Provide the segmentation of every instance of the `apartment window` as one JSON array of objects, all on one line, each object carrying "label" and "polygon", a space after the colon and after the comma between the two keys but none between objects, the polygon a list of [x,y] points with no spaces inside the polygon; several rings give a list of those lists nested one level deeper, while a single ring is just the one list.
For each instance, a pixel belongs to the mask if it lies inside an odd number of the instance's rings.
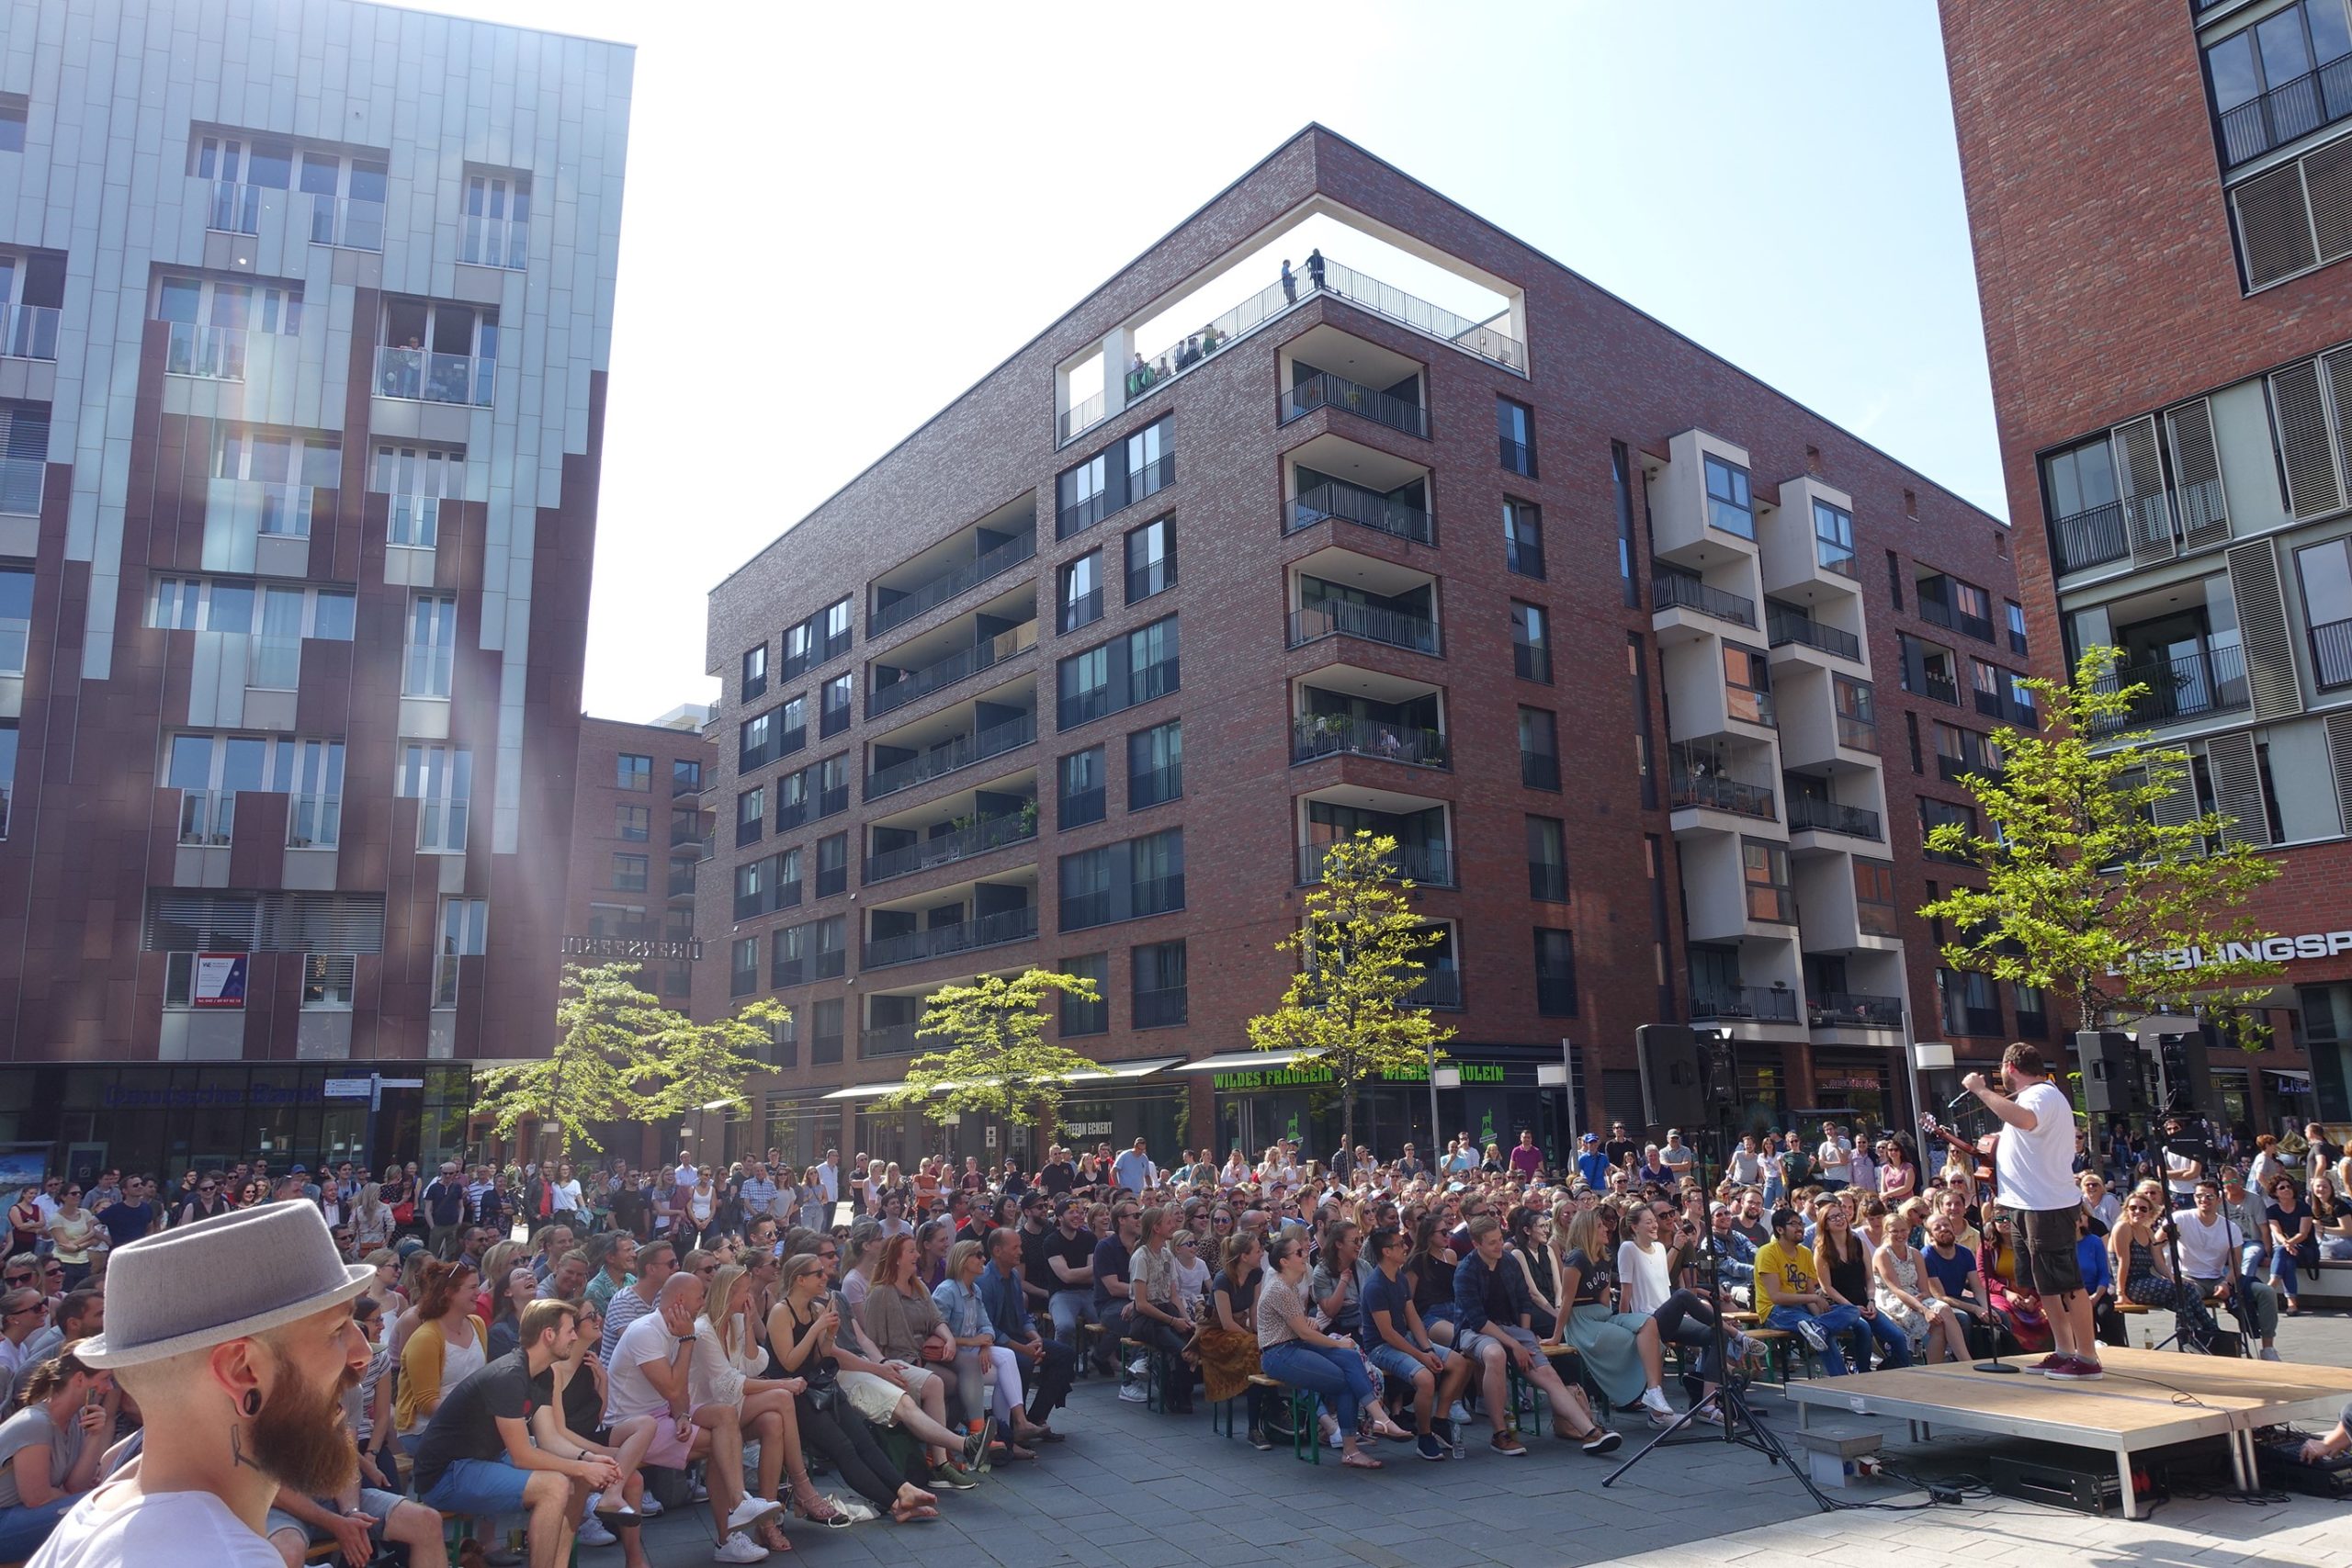
[{"label": "apartment window", "polygon": [[780,680],[790,681],[806,672],[815,660],[816,629],[813,620],[800,622],[786,629],[783,641],[783,660],[779,674]]},{"label": "apartment window", "polygon": [[702,786],[702,765],[699,761],[673,760],[671,763],[673,797],[698,794]]},{"label": "apartment window", "polygon": [[1522,706],[1517,709],[1522,784],[1527,787],[1557,792],[1561,786],[1557,745],[1555,715],[1548,710]]},{"label": "apartment window", "polygon": [[1133,604],[1175,586],[1177,581],[1172,518],[1161,518],[1128,533],[1125,537],[1125,603]]},{"label": "apartment window", "polygon": [[1712,527],[1751,540],[1756,536],[1748,471],[1710,455],[1702,459],[1708,502],[1708,521]]},{"label": "apartment window", "polygon": [[408,615],[402,695],[413,697],[447,698],[451,694],[454,656],[457,635],[457,600],[453,597],[421,595],[412,598]]},{"label": "apartment window", "polygon": [[1057,826],[1063,830],[1103,820],[1106,815],[1105,748],[1098,745],[1059,759]]},{"label": "apartment window", "polygon": [[2352,537],[2342,537],[2297,550],[2295,557],[2317,683],[2324,689],[2352,682]]},{"label": "apartment window", "polygon": [[1536,477],[1536,460],[1532,429],[1532,412],[1527,405],[1504,398],[1498,398],[1497,403],[1499,463],[1506,470],[1531,478]]},{"label": "apartment window", "polygon": [[1893,863],[1856,858],[1852,861],[1859,930],[1864,934],[1885,937],[1898,936],[1898,909]]},{"label": "apartment window", "polygon": [[1539,581],[1545,576],[1540,510],[1535,504],[1506,497],[1502,504],[1507,570],[1513,574]]},{"label": "apartment window", "polygon": [[471,756],[469,748],[413,741],[403,743],[397,795],[419,801],[417,846],[421,852],[458,853],[465,852],[471,784]]},{"label": "apartment window", "polygon": [[1726,641],[1723,645],[1726,710],[1731,717],[1762,726],[1774,726],[1775,720],[1767,654]]},{"label": "apartment window", "polygon": [[1816,499],[1813,508],[1816,563],[1823,570],[1849,577],[1855,576],[1855,551],[1853,540],[1853,521],[1849,513]]},{"label": "apartment window", "polygon": [[758,988],[757,964],[758,953],[758,938],[754,936],[736,939],[731,942],[729,990],[730,997],[741,997],[752,994]]},{"label": "apartment window", "polygon": [[1539,928],[1533,931],[1533,951],[1538,1011],[1543,1016],[1574,1017],[1577,1010],[1577,992],[1572,933],[1566,931]]},{"label": "apartment window", "polygon": [[616,787],[624,791],[643,793],[650,792],[653,760],[650,756],[620,752],[616,759]]},{"label": "apartment window", "polygon": [[1648,725],[1650,715],[1650,698],[1645,641],[1640,633],[1629,633],[1627,638],[1628,674],[1634,710],[1634,739],[1641,803],[1645,809],[1655,809],[1658,804],[1656,772],[1652,750],[1652,739]]},{"label": "apartment window", "polygon": [[818,840],[816,846],[815,896],[820,898],[838,895],[846,891],[849,852],[849,840],[847,832],[831,835]]},{"label": "apartment window", "polygon": [[2352,32],[2342,0],[2302,0],[2212,44],[2203,51],[2226,167],[2234,167],[2352,113],[2352,103],[2336,72],[2324,69],[2352,53]]},{"label": "apartment window", "polygon": [[1064,1037],[1105,1033],[1109,1029],[1108,982],[1108,954],[1097,953],[1065,959],[1059,967],[1063,973],[1095,982],[1097,999],[1091,1001],[1067,992],[1060,993],[1057,1034]]},{"label": "apartment window", "polygon": [[1139,1029],[1181,1025],[1186,1021],[1188,1012],[1186,944],[1182,938],[1171,941],[1135,947],[1131,953],[1132,1008],[1133,1027]]},{"label": "apartment window", "polygon": [[1552,672],[1546,612],[1540,606],[1515,600],[1510,604],[1511,628],[1515,676],[1547,684],[1552,681]]},{"label": "apartment window", "polygon": [[616,836],[625,841],[648,842],[650,837],[650,815],[649,807],[623,804],[616,804]]},{"label": "apartment window", "polygon": [[763,643],[741,654],[739,700],[748,702],[763,694],[767,688],[768,675],[768,644]]},{"label": "apartment window", "polygon": [[1611,441],[1612,499],[1618,532],[1618,558],[1623,602],[1625,606],[1638,608],[1640,602],[1636,560],[1629,450],[1623,441]]},{"label": "apartment window", "polygon": [[1058,630],[1066,634],[1099,620],[1103,613],[1101,551],[1091,551],[1058,568]]},{"label": "apartment window", "polygon": [[1905,607],[1904,590],[1904,574],[1896,552],[1891,549],[1884,552],[1891,600],[1893,608],[1900,612]]},{"label": "apartment window", "polygon": [[1567,900],[1568,877],[1566,861],[1564,824],[1561,819],[1530,815],[1525,820],[1530,897],[1539,901],[1564,903]]},{"label": "apartment window", "polygon": [[468,174],[458,260],[465,264],[515,270],[525,269],[527,255],[530,182],[527,175],[502,172]]},{"label": "apartment window", "polygon": [[814,816],[820,819],[847,809],[849,804],[850,758],[846,752],[822,761],[816,767],[815,787],[817,795]]},{"label": "apartment window", "polygon": [[387,539],[390,545],[430,549],[437,545],[439,512],[445,502],[463,499],[465,455],[462,450],[400,446],[387,443],[377,446],[369,489],[389,497]]},{"label": "apartment window", "polygon": [[1742,838],[1742,860],[1747,890],[1747,916],[1750,920],[1793,924],[1796,915],[1788,852],[1784,847],[1763,840]]},{"label": "apartment window", "polygon": [[616,891],[640,892],[649,888],[649,858],[644,854],[615,852],[612,857],[612,886]]},{"label": "apartment window", "polygon": [[1126,440],[1127,502],[1133,504],[1166,487],[1173,479],[1173,460],[1169,422],[1165,418],[1130,435]]},{"label": "apartment window", "polygon": [[739,792],[735,840],[737,846],[741,847],[758,841],[763,833],[765,815],[765,791],[763,786]]},{"label": "apartment window", "polygon": [[844,673],[824,682],[821,689],[820,738],[829,738],[846,730],[851,724],[854,690],[854,674]]},{"label": "apartment window", "polygon": [[340,485],[341,447],[339,436],[326,433],[224,424],[214,427],[211,478],[234,487],[226,504],[253,521],[260,535],[287,537],[308,537],[319,491],[334,492]]},{"label": "apartment window", "polygon": [[435,1007],[455,1007],[465,960],[480,958],[486,951],[487,899],[444,898],[435,967]]},{"label": "apartment window", "polygon": [[1172,720],[1128,736],[1128,809],[1132,812],[1178,798],[1182,794],[1182,757],[1181,720]]}]

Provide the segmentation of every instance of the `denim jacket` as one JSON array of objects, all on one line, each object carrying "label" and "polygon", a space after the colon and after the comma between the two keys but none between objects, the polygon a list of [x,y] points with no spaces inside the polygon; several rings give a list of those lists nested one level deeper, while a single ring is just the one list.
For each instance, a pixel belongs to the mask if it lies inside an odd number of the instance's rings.
[{"label": "denim jacket", "polygon": [[[1489,1269],[1474,1247],[1461,1258],[1454,1274],[1454,1295],[1458,1313],[1457,1332],[1482,1332],[1488,1325],[1487,1301],[1489,1280],[1496,1271]],[[1515,1267],[1499,1269],[1511,1311],[1510,1326],[1516,1326],[1531,1309],[1522,1277]]]}]

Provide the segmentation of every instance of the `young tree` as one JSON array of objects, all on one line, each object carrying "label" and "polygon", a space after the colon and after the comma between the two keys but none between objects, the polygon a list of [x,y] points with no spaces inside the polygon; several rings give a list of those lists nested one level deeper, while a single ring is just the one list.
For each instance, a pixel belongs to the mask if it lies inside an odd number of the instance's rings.
[{"label": "young tree", "polygon": [[1984,887],[1955,886],[1919,911],[1953,933],[1941,952],[1950,966],[2072,995],[2084,1030],[2112,1014],[2200,1007],[2225,1016],[2259,1004],[2280,967],[2257,956],[2264,933],[2242,908],[2248,896],[2278,872],[2229,830],[2234,818],[2197,809],[2187,752],[2155,744],[2130,727],[2148,685],[2117,686],[2118,649],[2086,649],[2070,682],[2028,680],[2045,705],[2046,728],[2035,734],[2003,726],[1994,736],[2003,759],[1999,773],[1966,776],[1987,829],[1981,835],[1958,823],[1940,823],[1927,835],[1929,851],[1963,858],[1984,870]]},{"label": "young tree", "polygon": [[1411,882],[1395,875],[1396,838],[1360,831],[1323,851],[1320,883],[1306,893],[1304,924],[1280,940],[1279,948],[1299,953],[1302,961],[1276,1010],[1249,1020],[1250,1044],[1260,1051],[1296,1051],[1298,1066],[1322,1066],[1330,1072],[1342,1101],[1342,1148],[1354,1149],[1353,1113],[1360,1085],[1387,1072],[1432,1068],[1454,1032],[1405,999],[1425,976],[1420,954],[1442,939],[1410,905]]},{"label": "young tree", "polygon": [[1043,1040],[1046,1001],[1064,996],[1099,1002],[1100,993],[1091,978],[1033,968],[1012,976],[987,976],[971,984],[943,987],[930,997],[915,1033],[946,1043],[948,1048],[918,1056],[909,1065],[904,1087],[878,1101],[880,1109],[916,1108],[936,1122],[965,1112],[991,1114],[1023,1127],[1041,1122],[1050,1131],[1057,1122],[1065,1086],[1082,1076],[1108,1071],[1079,1052]]}]

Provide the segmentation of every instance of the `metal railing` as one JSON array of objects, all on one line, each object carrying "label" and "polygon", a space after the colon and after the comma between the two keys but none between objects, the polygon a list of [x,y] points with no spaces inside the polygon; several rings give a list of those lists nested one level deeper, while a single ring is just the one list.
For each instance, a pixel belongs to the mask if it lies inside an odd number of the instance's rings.
[{"label": "metal railing", "polygon": [[246,333],[244,329],[174,321],[168,326],[165,373],[191,378],[227,380],[243,380],[246,361]]},{"label": "metal railing", "polygon": [[28,619],[15,617],[0,617],[0,676],[21,676],[25,673],[28,649],[30,623]]},{"label": "metal railing", "polygon": [[494,404],[495,359],[379,344],[376,355],[376,394],[389,399],[485,407]]},{"label": "metal railing", "polygon": [[0,304],[0,355],[53,362],[57,357],[57,340],[60,314],[58,308],[16,304]]},{"label": "metal railing", "polygon": [[2098,682],[2097,691],[2115,692],[2143,684],[2149,689],[2131,700],[2127,712],[2093,723],[2092,734],[2104,737],[2140,726],[2173,724],[2245,709],[2251,704],[2243,649],[2235,645],[2211,646],[2204,652],[2116,668]]},{"label": "metal railing", "polygon": [[385,203],[377,200],[311,195],[311,243],[339,248],[381,253],[385,230]]},{"label": "metal railing", "polygon": [[464,217],[461,227],[459,261],[468,264],[511,270],[526,269],[530,229],[526,219],[488,217],[469,214]]},{"label": "metal railing", "polygon": [[1754,600],[1710,586],[1697,578],[1679,573],[1659,573],[1652,578],[1654,609],[1659,611],[1680,606],[1752,628],[1756,626]]},{"label": "metal railing", "polygon": [[1131,1011],[1132,1026],[1136,1028],[1165,1027],[1185,1024],[1188,1015],[1188,986],[1136,990],[1133,995]]},{"label": "metal railing", "polygon": [[1788,798],[1789,826],[1792,831],[1814,829],[1873,840],[1882,839],[1882,823],[1878,813],[1870,809],[1794,794]]},{"label": "metal railing", "polygon": [[1295,648],[1329,636],[1343,635],[1432,655],[1440,650],[1435,622],[1420,616],[1339,599],[1324,599],[1290,614],[1288,646]]},{"label": "metal railing", "polygon": [[1034,938],[1038,930],[1038,909],[1035,905],[953,924],[919,931],[865,943],[861,967],[878,968]]},{"label": "metal railing", "polygon": [[2064,572],[2081,570],[2127,557],[2132,553],[2120,501],[2058,518],[2052,525],[2059,571]]},{"label": "metal railing", "polygon": [[[1384,861],[1392,877],[1408,880],[1419,885],[1442,887],[1454,886],[1454,867],[1448,843],[1441,841],[1419,844],[1399,844]],[[1323,880],[1325,862],[1333,845],[1310,842],[1298,845],[1297,882],[1302,886],[1317,885]]]},{"label": "metal railing", "polygon": [[1859,660],[1861,653],[1860,639],[1855,635],[1825,625],[1800,612],[1768,605],[1767,617],[1770,646],[1777,648],[1793,643],[1805,645],[1838,657]]},{"label": "metal railing", "polygon": [[0,459],[0,513],[30,516],[39,515],[45,487],[46,461],[31,458],[9,457]]},{"label": "metal railing", "polygon": [[442,497],[416,494],[392,494],[388,510],[388,544],[422,548],[434,548],[437,543],[438,513]]},{"label": "metal railing", "polygon": [[[1038,626],[1034,619],[989,638],[980,639],[885,685],[875,685],[868,691],[867,717],[881,716],[1035,647]],[[842,728],[846,726],[846,712],[842,714]]]},{"label": "metal railing", "polygon": [[291,691],[300,688],[301,637],[254,635],[248,645],[247,685],[252,688]]},{"label": "metal railing", "polygon": [[1291,761],[1298,763],[1340,753],[1436,768],[1450,768],[1450,750],[1446,736],[1441,731],[1347,716],[1302,716],[1293,719]]},{"label": "metal railing", "polygon": [[2225,165],[2233,168],[2289,141],[2352,116],[2352,56],[2342,56],[2278,85],[2217,117]]},{"label": "metal railing", "polygon": [[1402,997],[1403,1005],[1421,1008],[1457,1010],[1463,1007],[1461,976],[1458,971],[1451,968],[1425,969],[1423,979]]},{"label": "metal railing", "polygon": [[876,607],[868,616],[868,637],[891,629],[1034,557],[1036,539],[1034,526],[977,555],[973,560],[920,583],[897,599]]},{"label": "metal railing", "polygon": [[1405,540],[1428,545],[1435,544],[1435,522],[1430,512],[1394,501],[1376,491],[1338,479],[1311,487],[1283,507],[1283,534],[1288,535],[1332,519],[1353,523]]},{"label": "metal railing", "polygon": [[2352,618],[2313,626],[2308,631],[2313,656],[2316,683],[2324,688],[2352,683]]},{"label": "metal railing", "polygon": [[233,828],[235,792],[190,790],[182,793],[178,828],[178,840],[182,845],[225,846],[231,842]]},{"label": "metal railing", "polygon": [[1878,748],[1877,730],[1874,722],[1840,713],[1836,716],[1837,743],[1840,746],[1858,750],[1876,751]]},{"label": "metal railing", "polygon": [[1036,734],[1035,714],[1025,713],[1017,717],[956,739],[920,756],[869,773],[864,784],[864,798],[870,801],[1033,742]]},{"label": "metal railing", "polygon": [[975,857],[1009,844],[1034,840],[1039,831],[1036,813],[1024,811],[981,818],[947,833],[869,856],[864,862],[863,882],[871,884]]},{"label": "metal railing", "polygon": [[1900,1028],[1904,1022],[1902,998],[1828,991],[1807,1001],[1808,1024],[1813,1027]]},{"label": "metal railing", "polygon": [[1715,773],[1694,773],[1678,771],[1670,773],[1668,790],[1670,808],[1703,807],[1766,819],[1775,819],[1775,793],[1770,786],[1747,783]]},{"label": "metal railing", "polygon": [[1316,372],[1293,386],[1278,397],[1278,422],[1285,423],[1321,408],[1339,409],[1406,434],[1424,437],[1428,436],[1428,412],[1420,406],[1332,373]]},{"label": "metal railing", "polygon": [[339,842],[341,801],[339,795],[311,793],[291,795],[288,804],[287,848],[334,848]]},{"label": "metal railing", "polygon": [[1797,1020],[1797,993],[1782,987],[1739,986],[1693,993],[1691,1004],[1692,1020],[1729,1020],[1794,1023]]}]

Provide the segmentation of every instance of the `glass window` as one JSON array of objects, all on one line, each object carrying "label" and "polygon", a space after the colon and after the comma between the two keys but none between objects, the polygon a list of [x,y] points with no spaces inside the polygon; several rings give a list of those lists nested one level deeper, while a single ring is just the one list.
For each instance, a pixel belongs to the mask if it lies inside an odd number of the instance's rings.
[{"label": "glass window", "polygon": [[1702,459],[1708,501],[1708,522],[1714,528],[1753,540],[1755,534],[1748,471],[1711,456]]}]

